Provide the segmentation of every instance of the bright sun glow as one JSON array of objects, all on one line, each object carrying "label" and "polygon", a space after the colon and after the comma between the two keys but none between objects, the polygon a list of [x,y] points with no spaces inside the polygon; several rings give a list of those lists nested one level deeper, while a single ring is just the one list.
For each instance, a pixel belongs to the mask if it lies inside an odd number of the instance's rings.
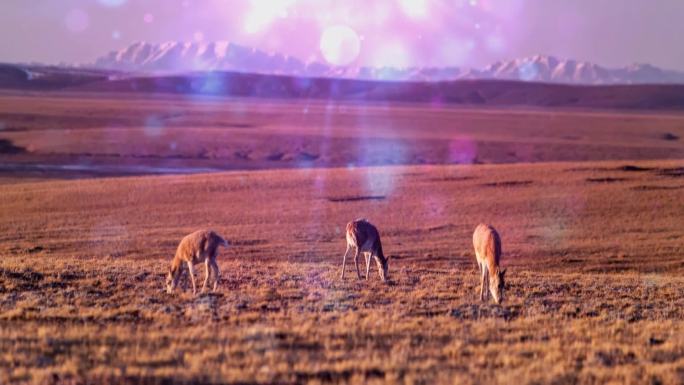
[{"label": "bright sun glow", "polygon": [[406,15],[412,18],[418,19],[425,18],[428,14],[428,4],[427,0],[400,0],[399,3],[402,10]]},{"label": "bright sun glow", "polygon": [[286,17],[288,9],[294,2],[293,0],[281,0],[276,2],[260,0],[252,0],[250,8],[245,17],[243,26],[245,33],[252,34],[260,32],[265,29],[277,19]]},{"label": "bright sun glow", "polygon": [[360,39],[357,33],[350,27],[343,25],[337,25],[326,28],[323,32],[320,41],[320,49],[326,61],[334,65],[343,66],[351,63],[358,57],[360,50]]}]

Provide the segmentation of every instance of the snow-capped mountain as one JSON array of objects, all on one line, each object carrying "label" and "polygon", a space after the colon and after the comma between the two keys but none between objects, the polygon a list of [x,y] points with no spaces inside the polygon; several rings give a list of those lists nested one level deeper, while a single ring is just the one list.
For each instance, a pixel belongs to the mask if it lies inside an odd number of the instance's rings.
[{"label": "snow-capped mountain", "polygon": [[[187,71],[228,70],[290,74],[302,74],[306,69],[304,63],[295,58],[278,54],[268,54],[262,51],[226,42],[194,43],[169,42],[158,44],[152,44],[144,42],[137,42],[119,51],[114,51],[98,59],[94,63],[96,67],[132,71]],[[316,67],[308,69],[315,71]]]},{"label": "snow-capped mountain", "polygon": [[530,57],[495,63],[477,72],[474,76],[478,78],[516,80],[558,83],[583,84],[639,84],[654,83],[659,84],[684,83],[684,72],[671,71],[663,70],[647,64],[635,64],[624,68],[610,69],[585,61],[561,60],[552,56],[537,55]]},{"label": "snow-capped mountain", "polygon": [[647,64],[638,64],[616,69],[607,68],[588,62],[561,59],[540,55],[495,63],[481,69],[462,69],[454,67],[408,68],[335,67],[318,62],[305,62],[290,56],[263,51],[227,42],[192,43],[172,42],[157,44],[137,42],[119,51],[114,51],[96,60],[92,65],[96,68],[138,72],[182,72],[215,70],[300,76],[328,77],[379,80],[414,81],[436,81],[466,79],[497,79],[576,84],[646,84],[684,83],[684,72],[663,70]]},{"label": "snow-capped mountain", "polygon": [[408,68],[402,69],[385,67],[381,68],[361,67],[336,67],[317,62],[306,63],[294,57],[262,51],[227,42],[194,43],[169,42],[158,44],[137,42],[119,51],[114,51],[96,60],[94,66],[98,68],[142,72],[180,72],[217,70],[301,76],[335,77],[365,79],[406,80],[448,80],[457,78],[460,74],[459,68]]},{"label": "snow-capped mountain", "polygon": [[485,78],[547,82],[593,84],[601,84],[619,82],[619,80],[611,76],[611,71],[594,64],[586,62],[579,62],[572,60],[565,60],[563,61],[551,56],[543,56],[536,56],[495,63],[486,67],[479,72],[479,76]]}]

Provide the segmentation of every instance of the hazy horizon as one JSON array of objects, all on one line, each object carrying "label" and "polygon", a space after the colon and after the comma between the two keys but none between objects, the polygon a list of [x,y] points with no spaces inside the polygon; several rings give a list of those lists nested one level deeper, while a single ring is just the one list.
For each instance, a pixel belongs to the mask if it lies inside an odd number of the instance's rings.
[{"label": "hazy horizon", "polygon": [[259,0],[209,0],[199,3],[188,0],[37,0],[30,3],[20,0],[6,0],[0,6],[3,21],[0,25],[0,62],[87,63],[113,50],[121,49],[136,41],[162,42],[167,41],[228,41],[266,51],[287,54],[303,60],[362,66],[434,66],[481,67],[497,61],[539,54],[592,62],[607,67],[621,67],[636,63],[648,63],[667,69],[684,70],[684,51],[675,49],[684,33],[684,24],[677,22],[684,17],[684,1],[668,0],[645,4],[638,0],[551,2],[540,0],[512,0],[502,3],[486,0],[429,1],[423,0],[382,1],[366,4],[359,0],[345,2],[304,0],[285,0],[275,3]]}]

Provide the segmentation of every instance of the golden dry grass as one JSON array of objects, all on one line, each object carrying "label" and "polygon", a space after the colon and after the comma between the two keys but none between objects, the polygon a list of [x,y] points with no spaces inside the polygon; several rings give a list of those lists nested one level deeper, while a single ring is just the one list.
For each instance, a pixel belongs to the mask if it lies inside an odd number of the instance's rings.
[{"label": "golden dry grass", "polygon": [[[684,379],[684,182],[681,161],[642,162],[558,163],[485,166],[427,166],[243,172],[203,175],[12,183],[0,186],[0,383],[425,383],[681,383]],[[162,291],[164,274],[180,237],[200,227],[212,227],[235,245],[218,256],[223,275],[219,293],[194,297],[188,293],[169,296]],[[370,280],[358,282],[352,272],[344,282],[339,279],[346,221],[365,215],[379,227],[390,262],[391,285],[382,285],[374,268]],[[480,222],[490,222],[501,232],[508,285],[503,307],[478,302],[478,282],[471,242],[472,229]]]}]

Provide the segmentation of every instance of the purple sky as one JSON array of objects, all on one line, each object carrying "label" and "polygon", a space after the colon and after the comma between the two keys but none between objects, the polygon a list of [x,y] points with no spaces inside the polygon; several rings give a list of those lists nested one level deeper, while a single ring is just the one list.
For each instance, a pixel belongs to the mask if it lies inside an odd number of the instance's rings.
[{"label": "purple sky", "polygon": [[111,50],[122,48],[135,41],[161,42],[171,40],[194,41],[226,40],[266,50],[290,54],[305,60],[339,59],[357,65],[434,66],[456,66],[479,67],[496,61],[541,53],[594,62],[608,66],[622,66],[637,62],[646,62],[666,68],[684,70],[684,50],[681,43],[684,32],[684,0],[375,0],[34,0],[1,0],[0,5],[0,62],[88,62]]}]

